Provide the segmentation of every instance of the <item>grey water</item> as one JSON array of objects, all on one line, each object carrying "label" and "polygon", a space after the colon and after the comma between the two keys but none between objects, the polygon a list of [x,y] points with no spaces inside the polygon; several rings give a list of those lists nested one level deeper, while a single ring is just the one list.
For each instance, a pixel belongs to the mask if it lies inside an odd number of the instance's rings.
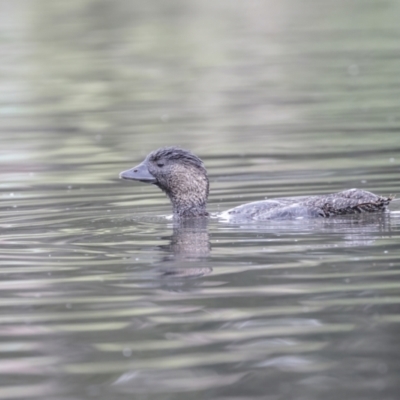
[{"label": "grey water", "polygon": [[394,0],[216,1],[173,0],[141,2],[90,0],[71,2],[13,0],[0,2],[0,399],[133,399],[137,400],[180,399],[245,400],[313,399],[392,400],[400,397],[400,202],[393,202],[388,213],[345,218],[230,224],[213,217],[206,223],[172,223],[169,200],[154,186],[118,180],[119,172],[140,162],[148,152],[164,145],[179,145],[200,155],[208,169],[211,186],[208,210],[215,213],[246,202],[272,197],[322,194],[356,187],[384,195],[399,195],[400,159],[400,3]]}]

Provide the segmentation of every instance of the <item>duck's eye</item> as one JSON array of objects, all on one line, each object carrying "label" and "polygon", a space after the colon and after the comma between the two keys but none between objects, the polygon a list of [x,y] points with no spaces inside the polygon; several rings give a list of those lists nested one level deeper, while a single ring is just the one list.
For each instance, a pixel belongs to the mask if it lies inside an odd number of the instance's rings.
[{"label": "duck's eye", "polygon": [[162,167],[164,166],[164,163],[157,163],[157,166],[161,168]]}]

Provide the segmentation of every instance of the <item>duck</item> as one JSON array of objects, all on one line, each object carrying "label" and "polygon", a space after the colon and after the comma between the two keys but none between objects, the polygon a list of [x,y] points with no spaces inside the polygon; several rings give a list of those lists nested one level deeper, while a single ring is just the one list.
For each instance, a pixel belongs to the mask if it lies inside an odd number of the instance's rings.
[{"label": "duck", "polygon": [[[137,181],[156,185],[167,195],[172,205],[174,219],[202,218],[211,216],[207,211],[207,201],[209,193],[209,181],[206,168],[202,160],[190,151],[176,146],[169,146],[160,148],[151,152],[139,165],[120,173],[120,179]],[[228,210],[220,214],[222,218],[231,220],[266,221],[273,219],[330,218],[331,217],[366,213],[385,212],[393,197],[385,197],[360,189],[349,189],[344,191],[321,195],[302,196],[267,199],[243,204]]]}]

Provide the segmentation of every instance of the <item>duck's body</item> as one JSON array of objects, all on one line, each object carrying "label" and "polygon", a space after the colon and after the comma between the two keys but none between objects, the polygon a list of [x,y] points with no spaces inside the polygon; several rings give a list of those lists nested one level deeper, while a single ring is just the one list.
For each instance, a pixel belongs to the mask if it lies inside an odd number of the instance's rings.
[{"label": "duck's body", "polygon": [[[121,178],[156,184],[165,192],[171,201],[175,218],[181,218],[204,217],[208,216],[206,206],[209,189],[209,184],[206,170],[202,161],[191,152],[175,147],[165,147],[150,153],[142,163],[135,167],[120,174]],[[325,195],[309,196],[269,199],[245,204],[226,211],[220,215],[224,218],[234,220],[251,220],[260,221],[274,219],[305,218],[322,217],[326,218],[338,215],[347,215],[385,211],[392,198],[388,197],[381,197],[370,192],[358,189],[351,189],[346,191]]]},{"label": "duck's body", "polygon": [[324,195],[280,198],[254,202],[242,205],[229,210],[222,213],[222,217],[226,219],[239,220],[253,220],[260,221],[274,219],[305,218],[322,217],[326,218],[334,216],[376,212],[379,211],[384,211],[390,202],[390,198],[381,197],[370,192],[358,189],[351,189],[345,191]]}]

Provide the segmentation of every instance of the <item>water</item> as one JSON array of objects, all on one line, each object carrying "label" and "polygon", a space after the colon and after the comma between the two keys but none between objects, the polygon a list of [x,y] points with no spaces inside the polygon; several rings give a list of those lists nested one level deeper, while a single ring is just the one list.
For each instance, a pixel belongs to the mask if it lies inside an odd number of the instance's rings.
[{"label": "water", "polygon": [[371,217],[234,225],[213,218],[206,224],[175,225],[167,217],[172,211],[165,196],[154,186],[118,180],[118,173],[141,161],[148,152],[165,144],[178,144],[200,155],[208,168],[211,184],[209,210],[215,213],[246,202],[270,197],[325,193],[357,187],[384,195],[399,194],[400,155],[398,26],[399,2],[393,1],[218,2],[202,1],[107,2],[103,1],[57,2],[15,1],[1,3],[0,53],[2,57],[0,81],[1,145],[0,222],[0,399],[211,399],[215,400],[296,399],[395,399],[399,398],[400,202],[393,202],[390,213]]}]

